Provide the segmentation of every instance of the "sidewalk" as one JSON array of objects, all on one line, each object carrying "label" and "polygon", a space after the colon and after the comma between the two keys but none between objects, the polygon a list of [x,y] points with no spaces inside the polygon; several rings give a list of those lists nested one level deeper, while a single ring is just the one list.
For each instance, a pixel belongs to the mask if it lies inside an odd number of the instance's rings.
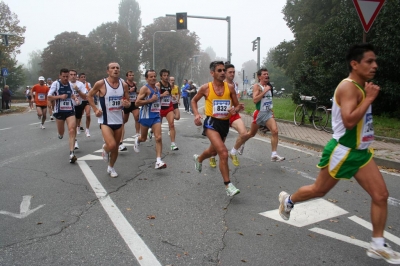
[{"label": "sidewalk", "polygon": [[[277,121],[279,132],[279,139],[282,140],[296,143],[322,150],[326,144],[331,138],[332,135],[324,131],[319,131],[310,126],[296,126],[293,121],[286,121],[277,119]],[[400,170],[400,140],[394,139],[386,139],[378,137],[377,136],[371,146],[375,150],[374,157],[375,162],[380,166],[393,169]],[[241,114],[242,118],[246,126],[249,127],[253,119],[250,115]],[[271,135],[268,131],[266,135]],[[259,130],[259,134],[262,134]],[[378,139],[384,139],[382,140],[376,140]]]}]

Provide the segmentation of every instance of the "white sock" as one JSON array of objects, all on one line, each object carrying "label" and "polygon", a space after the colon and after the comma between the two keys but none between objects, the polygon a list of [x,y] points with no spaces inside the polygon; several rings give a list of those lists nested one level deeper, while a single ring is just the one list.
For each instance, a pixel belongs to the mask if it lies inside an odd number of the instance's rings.
[{"label": "white sock", "polygon": [[175,142],[171,142],[171,145],[176,145]]},{"label": "white sock", "polygon": [[233,155],[236,155],[237,151],[234,147],[233,147],[231,151],[232,156]]},{"label": "white sock", "polygon": [[157,163],[161,162],[161,157],[157,157]]},{"label": "white sock", "polygon": [[108,170],[112,170],[114,168],[108,165]]},{"label": "white sock", "polygon": [[211,156],[210,159],[213,158],[215,159],[215,156]]},{"label": "white sock", "polygon": [[275,156],[276,154],[277,156],[277,152],[276,151],[272,151],[272,153],[271,157]]},{"label": "white sock", "polygon": [[382,247],[384,246],[385,242],[383,237],[372,237],[372,245],[377,248]]}]

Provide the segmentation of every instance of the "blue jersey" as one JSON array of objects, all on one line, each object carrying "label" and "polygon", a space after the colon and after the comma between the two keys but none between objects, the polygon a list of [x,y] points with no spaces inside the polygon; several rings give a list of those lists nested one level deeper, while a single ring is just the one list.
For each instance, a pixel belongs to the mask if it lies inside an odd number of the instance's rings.
[{"label": "blue jersey", "polygon": [[67,85],[62,84],[59,80],[52,84],[50,89],[48,93],[49,96],[57,96],[67,94],[67,98],[65,99],[59,99],[55,100],[54,113],[64,113],[73,112],[74,110],[74,104],[75,104],[71,97],[73,93],[70,82],[69,81]]},{"label": "blue jersey", "polygon": [[139,119],[144,119],[155,118],[160,117],[161,101],[160,103],[160,92],[157,90],[153,90],[147,83],[146,85],[149,89],[151,91],[150,95],[145,98],[145,100],[151,99],[154,94],[155,94],[158,96],[158,100],[152,103],[147,104],[143,105],[140,111]]}]

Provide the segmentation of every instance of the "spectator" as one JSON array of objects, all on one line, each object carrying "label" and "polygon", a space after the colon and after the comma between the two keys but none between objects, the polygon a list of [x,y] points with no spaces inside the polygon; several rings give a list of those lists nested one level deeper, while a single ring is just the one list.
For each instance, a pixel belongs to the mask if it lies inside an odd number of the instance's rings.
[{"label": "spectator", "polygon": [[193,113],[191,103],[192,98],[197,94],[197,89],[195,85],[193,85],[193,81],[191,80],[188,81],[189,85],[189,90],[187,90],[188,94],[189,102],[189,114],[193,115]]},{"label": "spectator", "polygon": [[10,109],[11,96],[11,92],[10,92],[8,84],[7,86],[6,84],[2,93],[2,97],[3,105],[2,103],[3,109]]},{"label": "spectator", "polygon": [[185,78],[183,82],[184,86],[182,89],[182,96],[185,109],[185,111],[183,112],[190,113],[189,106],[190,105],[188,91],[190,87],[189,83],[188,82]]}]

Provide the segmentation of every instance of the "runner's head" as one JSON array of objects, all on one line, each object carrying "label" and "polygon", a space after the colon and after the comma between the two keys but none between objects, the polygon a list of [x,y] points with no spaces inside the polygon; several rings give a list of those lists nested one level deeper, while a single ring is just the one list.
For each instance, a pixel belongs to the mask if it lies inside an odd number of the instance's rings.
[{"label": "runner's head", "polygon": [[47,78],[47,85],[50,86],[51,86],[51,85],[53,82],[51,78]]},{"label": "runner's head", "polygon": [[214,80],[220,80],[222,83],[226,76],[225,74],[226,72],[225,66],[223,61],[214,61],[210,63],[210,74],[213,76]]},{"label": "runner's head", "polygon": [[149,85],[153,85],[153,87],[156,83],[156,79],[157,75],[155,71],[156,70],[149,69],[151,70],[146,70],[145,75],[146,80]]},{"label": "runner's head", "polygon": [[171,87],[174,87],[175,83],[175,78],[171,76],[170,75],[169,80]]},{"label": "runner's head", "polygon": [[114,78],[118,78],[120,73],[120,68],[119,64],[115,62],[112,62],[107,65],[107,72],[109,76],[110,77]]},{"label": "runner's head", "polygon": [[229,62],[225,62],[226,76],[226,80],[231,83],[232,83],[235,77],[235,69],[234,65]]},{"label": "runner's head", "polygon": [[70,69],[69,72],[69,81],[73,83],[75,83],[77,80],[77,71],[73,69]]},{"label": "runner's head", "polygon": [[375,76],[376,72],[378,66],[376,62],[376,55],[374,51],[374,47],[370,44],[366,43],[362,43],[360,44],[356,44],[350,47],[346,55],[346,59],[348,66],[350,74],[354,72],[358,75],[364,79],[369,80]]},{"label": "runner's head", "polygon": [[68,84],[69,76],[69,70],[65,68],[62,68],[59,73],[61,74],[59,74],[59,78],[61,82],[61,83],[65,85]]},{"label": "runner's head", "polygon": [[78,80],[85,84],[86,82],[86,77],[85,73],[80,73],[78,76]]},{"label": "runner's head", "polygon": [[166,69],[162,69],[160,72],[160,77],[163,82],[168,82],[169,77],[170,73],[170,71]]},{"label": "runner's head", "polygon": [[45,81],[45,78],[42,76],[41,76],[38,78],[39,82],[40,85],[44,85]]},{"label": "runner's head", "polygon": [[266,68],[262,68],[257,71],[257,77],[259,82],[265,85],[269,82],[269,76],[268,69]]},{"label": "runner's head", "polygon": [[126,73],[126,80],[132,82],[134,81],[134,72],[130,70],[127,72]]}]

